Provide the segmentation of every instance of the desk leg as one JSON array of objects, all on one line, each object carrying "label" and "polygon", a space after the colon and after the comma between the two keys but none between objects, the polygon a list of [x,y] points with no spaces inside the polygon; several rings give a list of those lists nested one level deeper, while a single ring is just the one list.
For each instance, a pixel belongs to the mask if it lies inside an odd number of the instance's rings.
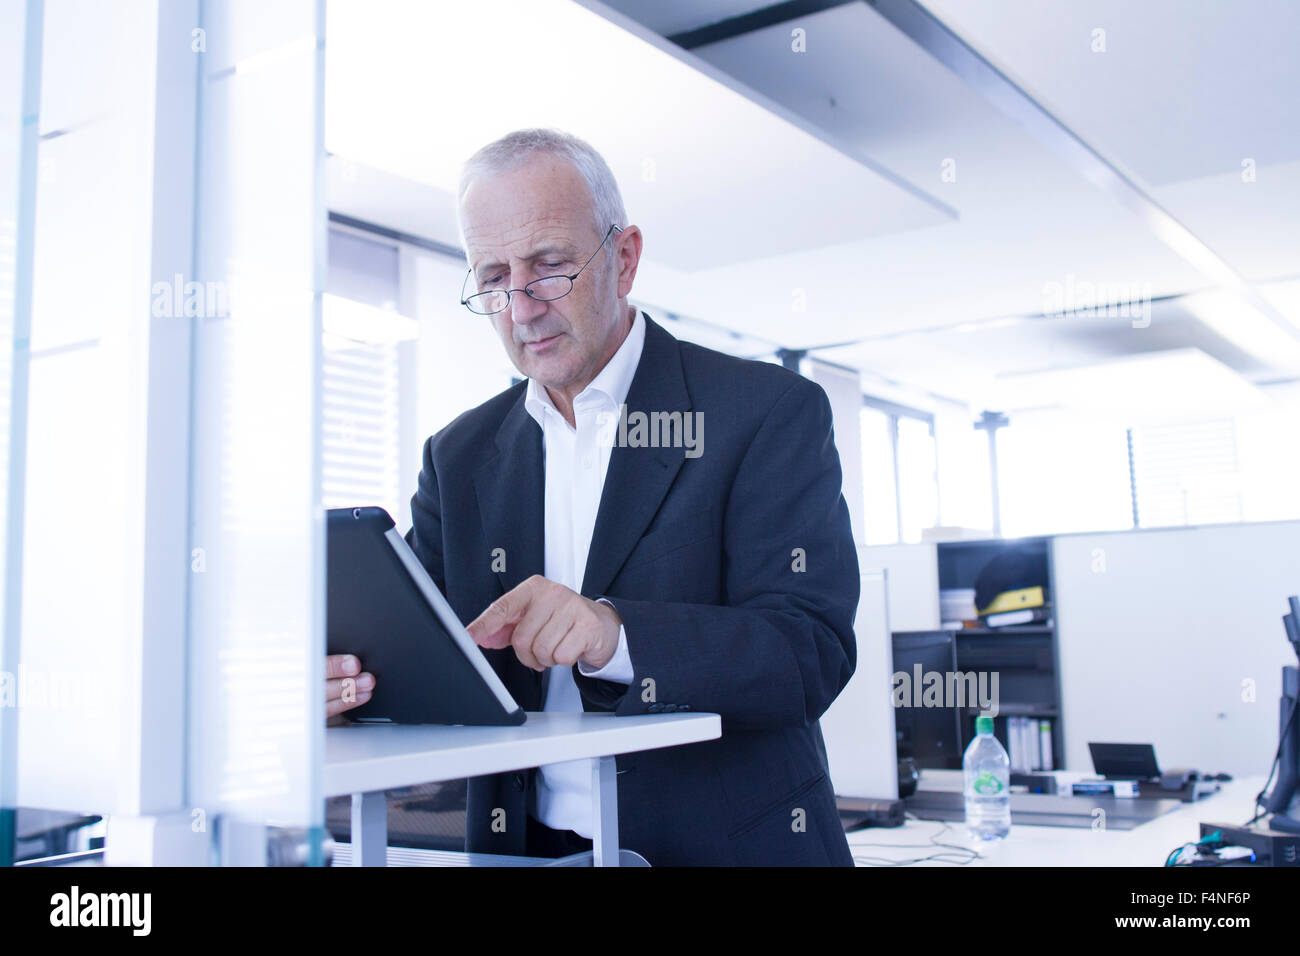
[{"label": "desk leg", "polygon": [[593,824],[593,866],[607,866],[616,867],[620,865],[620,859],[618,839],[616,761],[613,756],[599,758],[593,762],[594,819]]},{"label": "desk leg", "polygon": [[387,866],[387,805],[385,791],[351,794],[351,866]]}]

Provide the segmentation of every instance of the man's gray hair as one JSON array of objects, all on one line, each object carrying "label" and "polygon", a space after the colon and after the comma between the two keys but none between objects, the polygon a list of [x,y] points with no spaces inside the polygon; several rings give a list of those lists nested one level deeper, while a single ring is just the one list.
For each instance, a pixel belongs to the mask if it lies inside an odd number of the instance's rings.
[{"label": "man's gray hair", "polygon": [[603,237],[611,224],[626,227],[626,214],[618,185],[609,167],[601,155],[586,141],[560,130],[541,128],[515,130],[481,148],[463,166],[457,193],[458,217],[460,206],[470,185],[479,177],[507,171],[520,165],[537,153],[562,157],[570,162],[588,185],[592,196],[597,234]]}]

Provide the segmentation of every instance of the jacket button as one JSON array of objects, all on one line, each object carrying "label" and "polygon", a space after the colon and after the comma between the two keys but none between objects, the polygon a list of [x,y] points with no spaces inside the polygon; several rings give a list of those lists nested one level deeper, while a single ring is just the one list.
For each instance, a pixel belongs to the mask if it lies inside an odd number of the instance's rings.
[{"label": "jacket button", "polygon": [[677,711],[678,709],[677,705],[670,703],[664,705],[663,712],[667,713],[671,713]]},{"label": "jacket button", "polygon": [[662,711],[665,705],[656,702],[649,705],[647,709],[649,713],[658,713]]}]

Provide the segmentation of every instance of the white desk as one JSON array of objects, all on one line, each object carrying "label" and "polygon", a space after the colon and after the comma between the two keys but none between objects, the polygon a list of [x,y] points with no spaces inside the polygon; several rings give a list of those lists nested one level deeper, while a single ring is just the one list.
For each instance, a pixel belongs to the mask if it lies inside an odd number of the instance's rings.
[{"label": "white desk", "polygon": [[[1168,854],[1179,845],[1199,839],[1199,822],[1242,824],[1254,814],[1254,798],[1266,780],[1262,775],[1225,782],[1219,792],[1179,808],[1129,830],[1019,825],[1014,823],[1008,838],[988,848],[968,841],[963,821],[907,820],[901,828],[869,828],[847,834],[854,857],[876,857],[875,865],[886,865],[884,860],[901,861],[941,852],[941,848],[929,845],[932,840],[980,849],[981,857],[966,866],[1139,866],[1162,867]],[[922,789],[961,789],[961,771],[925,770],[921,782]],[[1057,773],[1064,785],[1087,774]],[[951,866],[953,862],[929,861],[913,864]]]},{"label": "white desk", "polygon": [[387,807],[384,791],[405,786],[521,770],[557,762],[593,758],[593,863],[598,866],[619,865],[615,755],[674,746],[721,737],[719,715],[693,712],[620,718],[608,713],[528,713],[525,724],[513,727],[353,724],[327,728],[323,788],[325,797],[352,794],[352,866],[383,866],[387,861]]}]

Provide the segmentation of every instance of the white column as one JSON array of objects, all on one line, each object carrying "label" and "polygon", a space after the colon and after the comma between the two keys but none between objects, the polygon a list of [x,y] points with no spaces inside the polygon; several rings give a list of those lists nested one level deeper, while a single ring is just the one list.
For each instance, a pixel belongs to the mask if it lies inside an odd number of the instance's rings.
[{"label": "white column", "polygon": [[21,573],[22,522],[26,435],[28,342],[30,335],[32,266],[43,6],[40,0],[6,4],[0,11],[0,398],[0,602],[0,867],[13,864],[15,810],[17,803],[17,732],[16,685],[20,655]]},{"label": "white column", "polygon": [[839,456],[843,479],[843,494],[849,510],[854,538],[860,547],[866,542],[864,529],[865,507],[863,489],[861,433],[861,414],[863,406],[863,392],[858,371],[841,367],[814,358],[806,362],[806,374],[826,391],[832,410],[835,443]]},{"label": "white column", "polygon": [[19,803],[26,806],[131,816],[178,809],[183,801],[185,447],[175,443],[186,422],[188,351],[180,318],[154,310],[152,291],[159,249],[170,250],[169,222],[193,207],[183,186],[179,212],[174,189],[162,187],[174,166],[192,157],[193,123],[172,125],[182,108],[168,101],[172,84],[192,91],[194,63],[188,44],[188,24],[166,31],[183,6],[154,3],[120,6],[50,4],[44,10],[32,284],[29,418],[23,520],[34,532],[22,540],[22,672],[20,676]]}]

